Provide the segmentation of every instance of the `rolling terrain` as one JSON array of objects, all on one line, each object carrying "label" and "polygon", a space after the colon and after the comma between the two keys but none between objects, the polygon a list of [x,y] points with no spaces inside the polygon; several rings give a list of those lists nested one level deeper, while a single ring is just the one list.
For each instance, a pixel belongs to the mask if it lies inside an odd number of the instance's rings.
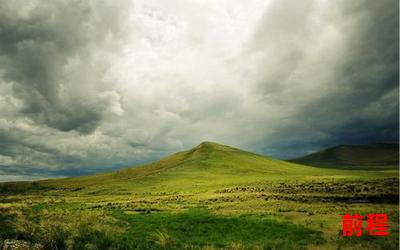
[{"label": "rolling terrain", "polygon": [[288,161],[295,163],[319,167],[336,168],[370,169],[388,168],[398,168],[399,164],[399,144],[371,144],[367,145],[341,145],[330,148],[311,154],[290,160]]},{"label": "rolling terrain", "polygon": [[[95,175],[29,182],[0,183],[0,229],[0,239],[21,239],[40,244],[46,249],[386,249],[398,249],[398,169],[358,170],[320,168],[283,161],[255,154],[225,145],[204,141],[194,148],[174,154],[152,163]],[[341,238],[341,215],[356,212],[362,214],[382,212],[389,215],[390,236],[386,237]]]},{"label": "rolling terrain", "polygon": [[124,188],[128,187],[134,190],[141,190],[145,191],[158,190],[196,190],[211,187],[216,188],[231,185],[250,183],[266,180],[284,180],[289,177],[302,179],[304,178],[308,179],[314,176],[329,175],[352,175],[352,172],[341,172],[334,170],[326,170],[279,160],[240,150],[232,147],[211,142],[203,142],[194,148],[186,151],[179,152],[152,163],[140,166],[128,168],[113,172],[95,175],[40,181],[36,182],[37,186],[52,188],[69,188],[74,189],[81,188],[82,190],[99,189],[117,191],[119,186]]}]

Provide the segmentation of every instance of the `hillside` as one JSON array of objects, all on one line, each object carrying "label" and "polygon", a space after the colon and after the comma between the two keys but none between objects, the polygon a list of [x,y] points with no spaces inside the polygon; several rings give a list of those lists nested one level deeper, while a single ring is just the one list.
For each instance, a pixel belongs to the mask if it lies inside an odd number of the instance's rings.
[{"label": "hillside", "polygon": [[399,160],[399,144],[371,144],[369,145],[342,145],[330,148],[308,155],[302,157],[289,160],[291,162],[313,166],[319,167],[342,168],[352,168],[356,169],[369,168],[398,168]]},{"label": "hillside", "polygon": [[179,152],[149,164],[128,168],[113,172],[93,175],[60,179],[41,181],[37,182],[38,185],[43,186],[71,188],[94,189],[111,189],[116,190],[120,187],[131,189],[147,191],[164,189],[173,190],[178,188],[186,190],[210,187],[216,187],[225,185],[245,183],[270,179],[282,179],[288,176],[307,176],[320,175],[324,172],[320,169],[296,164],[267,157],[244,151],[236,148],[211,142],[202,142],[196,147],[186,151]]},{"label": "hillside", "polygon": [[[58,179],[52,179],[33,182],[21,182],[0,184],[0,193],[19,193],[50,190],[73,192],[77,194],[122,194],[132,192],[162,192],[166,191],[173,192],[183,190],[187,192],[216,189],[223,187],[242,185],[247,185],[251,183],[261,183],[267,181],[308,180],[316,178],[349,177],[369,175],[363,172],[351,170],[313,167],[276,159],[248,152],[232,147],[212,142],[203,142],[192,149],[176,153],[151,163],[127,168],[116,171],[91,175]],[[308,164],[308,159],[314,160],[316,166],[332,166],[345,169],[349,163],[343,160],[343,155],[351,159],[359,159],[361,163],[363,154],[359,152],[352,156],[350,151],[345,150],[339,149],[330,149],[321,154],[312,155],[299,160],[298,163],[312,165],[312,161]],[[330,160],[330,165],[320,165],[319,162]],[[378,175],[392,175],[393,173],[383,172]],[[394,156],[388,155],[389,160]],[[332,150],[339,153],[331,153]],[[386,155],[386,151],[380,154]]]},{"label": "hillside", "polygon": [[[296,164],[259,155],[228,146],[210,142],[204,142],[189,150],[179,152],[149,164],[127,168],[112,172],[78,177],[29,182],[0,183],[0,246],[2,240],[21,239],[33,243],[39,243],[47,249],[145,249],[159,250],[172,249],[322,249],[381,249],[381,244],[387,249],[398,249],[398,169],[370,170],[359,170],[319,168]],[[363,214],[378,211],[389,215],[390,236],[376,240],[369,240],[360,242],[348,241],[338,233],[341,229],[340,217],[350,211],[359,211]]]}]

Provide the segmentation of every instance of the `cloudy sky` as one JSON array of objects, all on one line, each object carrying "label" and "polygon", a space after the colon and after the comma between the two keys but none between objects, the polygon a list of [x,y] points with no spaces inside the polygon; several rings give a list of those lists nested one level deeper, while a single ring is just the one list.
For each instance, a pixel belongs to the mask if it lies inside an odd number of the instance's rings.
[{"label": "cloudy sky", "polygon": [[301,155],[332,145],[380,142],[398,142],[399,52],[398,0],[392,0],[301,0],[235,0],[145,0],[141,1],[61,0],[0,1],[0,181],[75,175],[110,169],[150,161],[171,153],[192,147],[205,140],[220,142],[263,154],[286,159]]}]

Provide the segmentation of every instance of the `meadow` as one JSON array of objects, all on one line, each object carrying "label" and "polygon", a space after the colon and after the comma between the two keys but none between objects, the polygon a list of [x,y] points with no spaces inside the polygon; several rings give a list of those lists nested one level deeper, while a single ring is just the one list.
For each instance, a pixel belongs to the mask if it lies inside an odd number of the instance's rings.
[{"label": "meadow", "polygon": [[[175,154],[150,164],[109,173],[87,176],[31,182],[4,183],[0,185],[0,240],[11,239],[25,240],[42,249],[333,249],[399,249],[399,186],[398,169],[368,170],[355,170],[311,167],[278,160],[246,152],[227,146],[206,142],[190,150]],[[370,213],[387,213],[389,220],[389,237],[369,236],[365,229],[362,237],[342,237],[342,215],[357,213],[365,216]]]}]

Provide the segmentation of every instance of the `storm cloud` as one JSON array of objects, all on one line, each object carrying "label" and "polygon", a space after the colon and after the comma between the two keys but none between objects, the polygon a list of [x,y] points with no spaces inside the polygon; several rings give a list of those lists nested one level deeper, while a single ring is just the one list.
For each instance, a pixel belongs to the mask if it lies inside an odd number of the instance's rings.
[{"label": "storm cloud", "polygon": [[126,0],[110,1],[19,1],[0,2],[0,176],[0,180],[74,175],[102,171],[152,160],[176,151],[192,147],[204,140],[214,141],[281,158],[295,157],[328,146],[340,144],[383,142],[398,142],[399,73],[398,50],[399,25],[398,0],[375,1],[371,0],[343,1],[310,0],[302,1],[281,0],[261,1],[130,1]]}]

